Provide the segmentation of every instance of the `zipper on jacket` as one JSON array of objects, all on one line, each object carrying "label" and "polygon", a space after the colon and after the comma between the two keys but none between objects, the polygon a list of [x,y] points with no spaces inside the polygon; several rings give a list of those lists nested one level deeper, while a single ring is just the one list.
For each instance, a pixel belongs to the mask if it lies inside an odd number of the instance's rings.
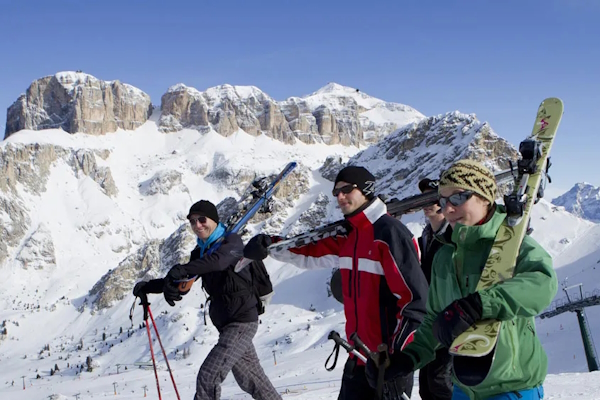
[{"label": "zipper on jacket", "polygon": [[516,324],[513,319],[510,323],[511,324],[513,329],[511,329],[511,327],[507,327],[508,332],[510,337],[510,341],[512,357],[511,363],[512,365],[513,371],[517,369],[515,363],[517,359],[517,355],[515,350],[516,346],[515,345],[515,339],[513,334],[511,330],[516,329]]},{"label": "zipper on jacket", "polygon": [[533,326],[532,326],[530,321],[528,319],[527,324],[527,326],[530,331],[531,331],[533,336],[536,336],[535,330],[534,330]]},{"label": "zipper on jacket", "polygon": [[355,319],[356,323],[355,332],[359,333],[358,332],[359,325],[358,322],[358,306],[357,302],[358,294],[358,277],[359,273],[358,268],[358,262],[356,259],[357,250],[358,242],[358,229],[356,229],[356,239],[354,248],[354,252],[352,260],[352,268],[353,272],[355,267],[357,272],[353,274],[354,276],[354,297]]}]

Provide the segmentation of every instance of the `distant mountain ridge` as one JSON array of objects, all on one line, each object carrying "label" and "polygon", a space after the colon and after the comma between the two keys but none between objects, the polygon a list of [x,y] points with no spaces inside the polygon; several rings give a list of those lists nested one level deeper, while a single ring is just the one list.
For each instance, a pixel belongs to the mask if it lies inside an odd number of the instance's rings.
[{"label": "distant mountain ridge", "polygon": [[[408,124],[422,120],[425,116],[409,106],[377,99],[355,89],[332,83],[305,97],[291,97],[283,101],[276,101],[255,86],[234,86],[226,84],[209,88],[203,92],[180,83],[170,87],[161,98],[161,112],[159,124],[163,132],[173,132],[188,128],[204,132],[210,128],[224,136],[229,136],[240,129],[253,136],[262,134],[292,145],[297,140],[308,144],[317,143],[351,145],[358,146],[376,142],[390,133]],[[101,135],[121,129],[128,130],[134,129],[146,122],[152,111],[151,98],[140,89],[117,81],[104,81],[83,72],[66,71],[35,80],[29,87],[8,109],[5,138],[23,129],[38,130],[59,128],[70,133],[82,133]]]},{"label": "distant mountain ridge", "polygon": [[596,187],[588,183],[576,183],[569,191],[558,197],[552,200],[553,205],[562,206],[568,211],[582,218],[596,222],[600,222],[600,187]]}]

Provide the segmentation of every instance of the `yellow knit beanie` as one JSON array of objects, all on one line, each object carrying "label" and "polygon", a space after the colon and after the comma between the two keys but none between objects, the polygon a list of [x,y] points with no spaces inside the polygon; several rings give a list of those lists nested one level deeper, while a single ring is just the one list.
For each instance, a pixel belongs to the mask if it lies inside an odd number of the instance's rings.
[{"label": "yellow knit beanie", "polygon": [[450,168],[443,172],[439,182],[438,191],[446,187],[453,187],[471,191],[479,195],[487,200],[492,204],[494,203],[496,198],[497,188],[495,177],[491,171],[481,164],[475,161],[466,159],[460,160],[453,164]]}]

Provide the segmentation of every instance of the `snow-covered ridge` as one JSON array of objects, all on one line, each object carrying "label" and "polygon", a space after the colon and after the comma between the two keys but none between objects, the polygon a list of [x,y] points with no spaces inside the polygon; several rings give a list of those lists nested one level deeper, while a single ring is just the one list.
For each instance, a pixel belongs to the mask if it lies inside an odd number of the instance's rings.
[{"label": "snow-covered ridge", "polygon": [[585,183],[578,183],[566,193],[552,200],[553,204],[564,207],[568,211],[582,218],[597,222],[600,222],[600,188],[584,182]]},{"label": "snow-covered ridge", "polygon": [[423,119],[418,123],[408,125],[390,135],[386,139],[360,152],[348,162],[354,165],[368,165],[371,172],[378,178],[377,187],[381,192],[393,197],[407,196],[418,193],[417,181],[425,177],[438,178],[442,170],[446,169],[457,159],[468,158],[480,161],[494,171],[507,169],[509,160],[515,160],[519,157],[516,148],[496,134],[487,123],[477,120],[474,114],[464,114],[456,111]]},{"label": "snow-covered ridge", "polygon": [[293,144],[296,140],[308,143],[342,144],[358,146],[362,144],[376,142],[395,130],[408,124],[419,121],[424,118],[422,114],[407,105],[387,102],[358,92],[354,89],[331,83],[311,95],[303,97],[291,97],[283,101],[276,101],[255,86],[241,86],[223,85],[207,89],[203,92],[180,83],[169,88],[166,94],[162,96],[160,126],[165,131],[175,131],[188,127],[204,131],[210,127],[225,136],[240,128],[251,135],[263,134]]}]

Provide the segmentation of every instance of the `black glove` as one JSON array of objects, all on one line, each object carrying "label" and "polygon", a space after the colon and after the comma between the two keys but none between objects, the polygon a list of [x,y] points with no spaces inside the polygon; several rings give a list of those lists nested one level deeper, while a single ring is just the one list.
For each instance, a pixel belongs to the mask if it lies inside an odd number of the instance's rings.
[{"label": "black glove", "polygon": [[155,279],[148,281],[141,281],[136,284],[133,289],[133,295],[139,298],[142,294],[155,293],[163,293],[164,279]]},{"label": "black glove", "polygon": [[264,260],[268,255],[268,247],[274,242],[272,237],[268,235],[264,234],[260,234],[251,238],[244,248],[243,253],[244,257],[253,260]]},{"label": "black glove", "polygon": [[164,282],[163,291],[164,297],[167,303],[171,306],[175,306],[175,302],[182,300],[182,295],[178,288],[178,284],[169,280],[170,279],[165,279]]},{"label": "black glove", "polygon": [[187,293],[182,293],[179,289],[179,285],[178,281],[180,281],[188,279],[189,275],[184,265],[177,264],[170,269],[166,276],[164,280],[163,291],[164,297],[167,302],[170,306],[175,306],[175,302],[181,300],[183,295]]},{"label": "black glove", "polygon": [[461,299],[455,301],[445,308],[436,318],[433,323],[433,334],[443,346],[449,348],[452,344],[455,338],[465,331],[477,321],[482,319],[482,302],[479,294],[475,292]]},{"label": "black glove", "polygon": [[[390,356],[390,365],[385,369],[384,382],[403,378],[413,372],[414,364],[411,358],[401,351],[398,351],[391,355]],[[377,389],[377,383],[379,370],[373,359],[369,358],[368,359],[366,366],[365,374],[368,382],[371,387]]]}]

